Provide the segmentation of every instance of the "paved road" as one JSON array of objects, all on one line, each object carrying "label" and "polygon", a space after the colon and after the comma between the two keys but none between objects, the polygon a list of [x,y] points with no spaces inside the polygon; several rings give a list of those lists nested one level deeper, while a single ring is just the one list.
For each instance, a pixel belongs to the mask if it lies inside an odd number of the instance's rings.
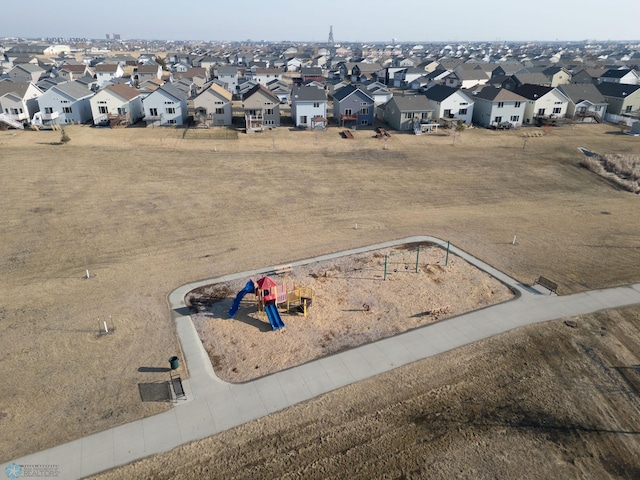
[{"label": "paved road", "polygon": [[[274,268],[249,271],[185,285],[169,294],[169,303],[188,368],[190,378],[184,384],[187,400],[179,400],[169,411],[88,436],[2,464],[2,470],[16,465],[47,465],[57,470],[59,479],[77,479],[120,466],[151,455],[165,452],[182,444],[210,436],[344,386],[399,367],[524,325],[640,303],[640,283],[631,285],[558,297],[541,287],[534,288],[520,283],[452,245],[450,251],[509,285],[518,294],[514,300],[465,314],[370,344],[318,360],[243,384],[229,384],[217,378],[192,322],[184,300],[186,293],[199,286],[256,276]],[[295,262],[293,266],[414,242],[428,241],[447,244],[433,237],[418,236]]]}]

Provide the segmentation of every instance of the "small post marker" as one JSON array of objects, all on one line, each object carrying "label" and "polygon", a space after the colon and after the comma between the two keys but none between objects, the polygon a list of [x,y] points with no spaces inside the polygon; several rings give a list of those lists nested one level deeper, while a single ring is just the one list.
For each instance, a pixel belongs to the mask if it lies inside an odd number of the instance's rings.
[{"label": "small post marker", "polygon": [[358,230],[358,225],[356,222],[355,226],[355,230]]},{"label": "small post marker", "polygon": [[105,334],[106,333],[108,334],[109,332],[107,324],[107,322],[103,320]]},{"label": "small post marker", "polygon": [[512,241],[512,245],[515,246],[516,244],[517,233],[516,235],[515,233]]},{"label": "small post marker", "polygon": [[90,279],[90,276],[89,271],[90,270],[86,269],[86,279]]}]

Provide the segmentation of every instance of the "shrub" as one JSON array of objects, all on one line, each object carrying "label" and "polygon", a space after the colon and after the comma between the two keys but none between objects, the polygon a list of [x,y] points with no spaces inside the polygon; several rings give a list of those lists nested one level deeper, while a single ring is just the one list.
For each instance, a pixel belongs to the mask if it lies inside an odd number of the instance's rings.
[{"label": "shrub", "polygon": [[71,140],[64,129],[61,130],[61,135],[60,142],[63,144],[65,144]]}]

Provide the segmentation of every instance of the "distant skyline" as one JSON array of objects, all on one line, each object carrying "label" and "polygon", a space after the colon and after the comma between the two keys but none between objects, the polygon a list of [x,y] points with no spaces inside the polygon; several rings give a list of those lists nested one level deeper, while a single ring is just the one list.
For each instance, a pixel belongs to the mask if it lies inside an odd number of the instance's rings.
[{"label": "distant skyline", "polygon": [[533,2],[494,0],[458,0],[454,2],[395,2],[387,0],[372,0],[354,3],[342,0],[325,0],[316,3],[310,2],[273,0],[216,1],[194,0],[183,2],[160,0],[149,3],[115,0],[92,2],[76,0],[32,0],[28,2],[6,2],[2,7],[3,24],[0,36],[36,38],[42,37],[85,38],[104,39],[107,33],[118,33],[123,39],[172,40],[239,41],[245,40],[326,42],[332,24],[335,42],[390,42],[395,39],[399,42],[522,41],[640,40],[640,0],[618,0],[609,4],[600,0],[540,0]]}]

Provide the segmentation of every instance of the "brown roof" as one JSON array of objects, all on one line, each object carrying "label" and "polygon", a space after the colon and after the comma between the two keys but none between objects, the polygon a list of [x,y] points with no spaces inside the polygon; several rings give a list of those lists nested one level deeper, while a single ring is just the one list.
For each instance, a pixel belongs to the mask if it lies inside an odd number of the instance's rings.
[{"label": "brown roof", "polygon": [[126,84],[114,84],[106,87],[105,90],[112,92],[119,96],[124,98],[127,100],[131,100],[135,98],[140,95],[140,92],[136,89]]},{"label": "brown roof", "polygon": [[160,65],[139,65],[137,68],[137,72],[140,73],[157,73],[159,66]]},{"label": "brown roof", "polygon": [[78,65],[72,65],[66,64],[62,66],[60,70],[64,70],[69,72],[73,72],[82,73],[85,71],[86,67],[87,66],[82,64]]},{"label": "brown roof", "polygon": [[95,71],[96,73],[101,72],[116,72],[119,65],[115,64],[100,64],[95,66]]}]

